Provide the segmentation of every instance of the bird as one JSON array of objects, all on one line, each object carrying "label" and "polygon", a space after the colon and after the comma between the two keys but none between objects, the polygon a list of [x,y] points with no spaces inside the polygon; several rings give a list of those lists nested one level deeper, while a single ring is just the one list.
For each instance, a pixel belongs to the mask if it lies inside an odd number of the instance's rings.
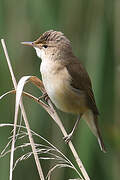
[{"label": "bird", "polygon": [[92,84],[89,76],[84,66],[74,54],[72,48],[71,42],[62,32],[53,30],[48,30],[41,35],[38,39],[32,42],[22,42],[23,45],[32,46],[35,50],[37,55],[41,60],[40,70],[44,87],[46,91],[48,96],[56,107],[63,112],[75,114],[77,115],[77,119],[72,130],[70,134],[64,138],[66,142],[69,142],[75,131],[81,118],[82,117],[87,123],[89,127],[93,133],[97,138],[100,148],[104,152],[106,152],[105,146],[98,125],[98,120],[99,112],[95,100],[94,94],[92,88]]}]

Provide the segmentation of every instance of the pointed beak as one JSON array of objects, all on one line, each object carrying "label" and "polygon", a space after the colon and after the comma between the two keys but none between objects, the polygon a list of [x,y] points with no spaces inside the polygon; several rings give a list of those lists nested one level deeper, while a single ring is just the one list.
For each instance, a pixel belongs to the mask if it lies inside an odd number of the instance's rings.
[{"label": "pointed beak", "polygon": [[20,43],[26,46],[30,46],[34,47],[34,42],[22,42]]}]

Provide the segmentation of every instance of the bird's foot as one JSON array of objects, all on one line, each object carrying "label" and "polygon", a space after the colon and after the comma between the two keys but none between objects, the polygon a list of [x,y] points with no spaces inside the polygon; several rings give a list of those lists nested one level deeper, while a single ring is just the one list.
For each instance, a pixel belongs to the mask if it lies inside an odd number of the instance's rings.
[{"label": "bird's foot", "polygon": [[42,94],[43,95],[39,97],[38,100],[38,101],[42,99],[44,99],[47,103],[49,98],[49,97],[47,93],[46,92]]},{"label": "bird's foot", "polygon": [[63,138],[66,143],[70,143],[69,142],[72,138],[73,133],[71,131],[71,133],[64,137]]}]

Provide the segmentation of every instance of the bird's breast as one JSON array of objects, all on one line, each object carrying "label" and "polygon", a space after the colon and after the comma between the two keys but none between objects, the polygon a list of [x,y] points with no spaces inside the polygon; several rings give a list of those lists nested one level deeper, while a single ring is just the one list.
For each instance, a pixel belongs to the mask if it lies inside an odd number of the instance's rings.
[{"label": "bird's breast", "polygon": [[71,80],[71,77],[65,67],[61,67],[59,64],[46,61],[47,62],[42,62],[41,65],[40,70],[42,75],[42,79],[43,83],[48,95],[57,108],[61,110],[61,111],[75,113],[82,113],[84,112],[86,108],[86,104],[85,95],[82,93],[77,93],[73,91],[70,84]]}]

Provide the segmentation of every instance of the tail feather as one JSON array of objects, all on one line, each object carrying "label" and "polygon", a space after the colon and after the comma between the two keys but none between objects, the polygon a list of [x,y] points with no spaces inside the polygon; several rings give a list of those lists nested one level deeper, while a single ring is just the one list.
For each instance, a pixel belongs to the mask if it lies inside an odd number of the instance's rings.
[{"label": "tail feather", "polygon": [[105,153],[106,153],[106,151],[104,143],[102,139],[100,138],[98,138],[98,142],[101,150],[102,151]]},{"label": "tail feather", "polygon": [[97,137],[98,141],[101,151],[106,152],[104,143],[99,129],[98,124],[97,115],[93,114],[94,113],[90,110],[88,110],[83,116],[83,117],[87,123],[89,127],[95,136]]}]

